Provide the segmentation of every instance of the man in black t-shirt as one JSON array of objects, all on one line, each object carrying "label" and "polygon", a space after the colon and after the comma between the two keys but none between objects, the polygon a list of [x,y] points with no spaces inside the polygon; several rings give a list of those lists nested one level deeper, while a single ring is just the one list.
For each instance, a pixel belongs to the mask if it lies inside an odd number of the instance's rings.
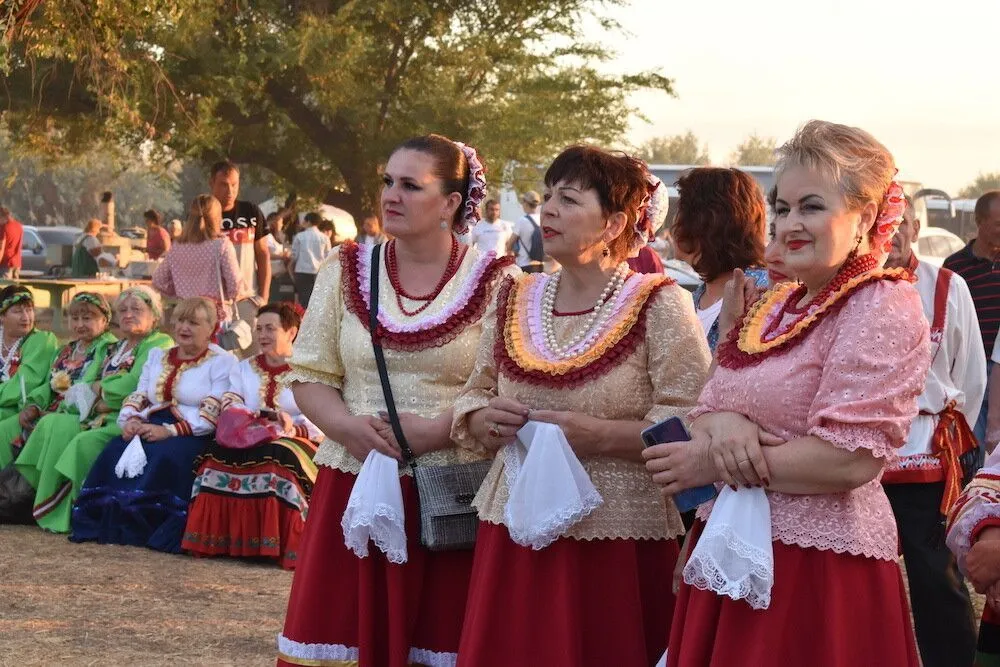
[{"label": "man in black t-shirt", "polygon": [[212,166],[210,178],[210,186],[213,196],[220,201],[222,208],[222,230],[235,247],[241,275],[247,287],[256,298],[257,306],[268,302],[271,278],[270,256],[265,237],[270,233],[265,219],[258,206],[250,202],[237,199],[239,191],[239,171],[235,164],[224,160]]}]

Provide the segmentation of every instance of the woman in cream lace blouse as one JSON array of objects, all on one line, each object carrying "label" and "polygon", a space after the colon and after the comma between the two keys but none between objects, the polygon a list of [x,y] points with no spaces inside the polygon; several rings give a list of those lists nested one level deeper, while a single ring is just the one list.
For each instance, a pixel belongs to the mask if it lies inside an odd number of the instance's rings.
[{"label": "woman in cream lace blouse", "polygon": [[563,267],[556,275],[526,274],[501,290],[497,316],[486,322],[475,370],[456,404],[452,438],[480,451],[495,451],[514,442],[515,434],[528,418],[558,424],[604,502],[542,550],[519,545],[512,540],[504,512],[509,493],[505,456],[498,454],[475,501],[481,521],[459,657],[459,665],[651,665],[663,652],[673,607],[670,576],[683,526],[674,504],[663,499],[642,464],[640,432],[654,422],[685,414],[694,406],[711,359],[689,295],[665,275],[631,273],[624,261],[648,240],[651,186],[646,165],[628,156],[577,145],[559,155],[545,174],[546,195],[540,216],[546,253]]},{"label": "woman in cream lace blouse", "polygon": [[[363,461],[372,449],[400,460],[390,425],[378,415],[386,409],[369,332],[369,283],[371,248],[350,242],[340,245],[321,268],[291,359],[290,383],[299,409],[327,436],[313,461],[319,466],[295,575],[283,634],[279,638],[279,665],[373,665],[400,667],[411,664],[451,665],[457,651],[472,560],[472,551],[429,552],[420,545],[417,497],[410,466],[400,467],[408,559],[397,565],[374,547],[364,559],[347,549],[341,521]],[[454,233],[464,230],[484,190],[482,166],[471,149],[432,134],[407,141],[391,154],[383,174],[382,215],[392,241],[375,247],[380,256],[378,333],[404,433],[423,467],[480,459],[450,437],[452,406],[474,366],[476,345],[482,334],[482,322],[491,317],[501,277],[516,271],[509,260],[459,245]]]}]

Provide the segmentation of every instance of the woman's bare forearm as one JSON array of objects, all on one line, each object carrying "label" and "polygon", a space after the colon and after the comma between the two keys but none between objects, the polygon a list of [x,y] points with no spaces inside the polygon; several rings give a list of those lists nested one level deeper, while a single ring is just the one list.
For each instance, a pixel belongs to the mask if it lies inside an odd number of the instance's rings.
[{"label": "woman's bare forearm", "polygon": [[794,439],[784,444],[762,449],[771,476],[769,490],[785,493],[802,495],[846,492],[863,485],[876,478],[885,461],[873,456],[869,449],[851,451],[837,447],[815,436],[807,436]]},{"label": "woman's bare forearm", "polygon": [[324,434],[334,439],[338,424],[344,417],[351,416],[339,390],[323,383],[307,383],[297,382],[292,384],[292,391],[298,408]]}]

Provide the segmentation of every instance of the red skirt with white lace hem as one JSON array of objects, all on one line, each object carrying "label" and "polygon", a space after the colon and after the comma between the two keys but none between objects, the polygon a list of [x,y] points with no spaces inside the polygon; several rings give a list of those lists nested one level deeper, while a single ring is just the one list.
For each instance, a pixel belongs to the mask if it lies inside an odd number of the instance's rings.
[{"label": "red skirt with white lace hem", "polygon": [[405,667],[409,665],[450,666],[455,664],[473,558],[473,551],[429,552],[420,545],[418,532],[419,514],[416,490],[411,476],[401,477],[407,535],[408,562],[400,565],[390,563],[373,543],[366,558],[359,558],[345,546],[341,520],[357,475],[321,466],[310,502],[310,510],[301,544],[283,631],[279,639],[279,665]]},{"label": "red skirt with white lace hem", "polygon": [[672,573],[679,551],[677,540],[646,540],[612,539],[587,541],[561,538],[538,552],[512,542],[506,527],[480,521],[472,578],[458,661],[460,667],[505,667],[512,666],[581,667],[614,665],[644,667],[654,664],[665,650],[666,638],[662,628],[669,625],[674,603],[671,587]]},{"label": "red skirt with white lace hem", "polygon": [[[756,667],[854,667],[867,666],[906,667],[919,665],[908,603],[898,563],[773,542],[775,580],[768,610],[754,610],[746,603],[681,584],[671,630],[667,667],[728,667],[732,665],[752,665]],[[697,521],[691,538],[697,539],[704,528],[704,522]]]}]

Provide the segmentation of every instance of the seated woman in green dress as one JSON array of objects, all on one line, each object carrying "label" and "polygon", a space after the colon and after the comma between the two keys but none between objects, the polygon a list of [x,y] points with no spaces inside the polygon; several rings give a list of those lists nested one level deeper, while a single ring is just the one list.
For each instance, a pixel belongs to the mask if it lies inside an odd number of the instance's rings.
[{"label": "seated woman in green dress", "polygon": [[58,340],[52,333],[36,330],[33,297],[29,290],[19,285],[9,285],[0,290],[0,424],[6,424],[10,419],[14,425],[14,435],[8,439],[0,441],[0,469],[5,468],[13,458],[11,444],[19,429],[17,425],[18,416],[27,401],[28,395],[47,382],[52,362],[58,348]]},{"label": "seated woman in green dress", "polygon": [[117,340],[108,330],[111,318],[111,310],[106,299],[101,295],[89,292],[80,292],[73,297],[68,310],[69,318],[69,330],[74,338],[59,350],[53,362],[46,382],[40,384],[27,395],[26,404],[19,414],[10,416],[0,421],[0,464],[6,466],[19,453],[32,429],[42,416],[58,409],[68,389],[82,378],[91,365],[100,366],[106,357],[108,346]]},{"label": "seated woman in green dress", "polygon": [[168,349],[174,343],[169,336],[156,330],[162,313],[159,296],[148,287],[138,286],[123,291],[114,305],[122,341],[108,349],[106,360],[100,365],[92,364],[80,381],[90,385],[96,395],[93,407],[86,415],[80,415],[75,405],[63,403],[56,412],[44,416],[39,420],[15,462],[17,468],[36,490],[33,516],[40,527],[53,532],[68,532],[72,505],[91,466],[109,441],[122,433],[117,424],[118,414],[126,397],[136,389],[143,364],[153,348]]}]

